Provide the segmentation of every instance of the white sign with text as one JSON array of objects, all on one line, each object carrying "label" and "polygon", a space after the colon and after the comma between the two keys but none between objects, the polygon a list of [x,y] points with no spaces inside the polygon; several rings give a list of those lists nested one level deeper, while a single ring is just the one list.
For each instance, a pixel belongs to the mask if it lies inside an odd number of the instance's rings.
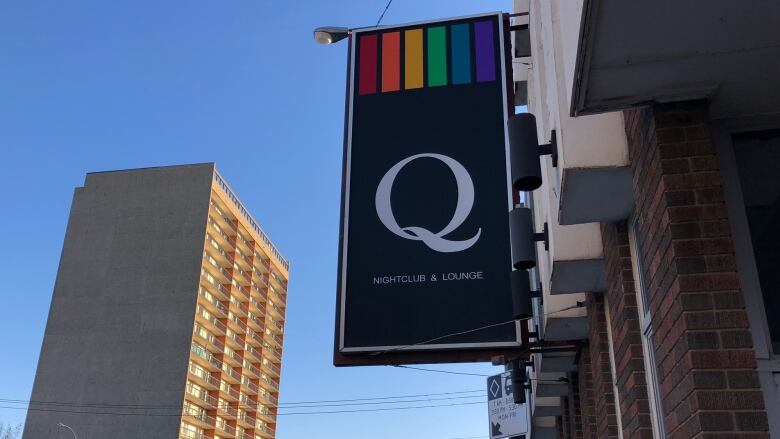
[{"label": "white sign with text", "polygon": [[528,416],[527,412],[528,408],[527,404],[515,404],[514,402],[511,378],[511,372],[504,372],[504,373],[492,376],[487,379],[487,384],[489,419],[489,430],[491,439],[504,438],[526,434],[528,431]]}]

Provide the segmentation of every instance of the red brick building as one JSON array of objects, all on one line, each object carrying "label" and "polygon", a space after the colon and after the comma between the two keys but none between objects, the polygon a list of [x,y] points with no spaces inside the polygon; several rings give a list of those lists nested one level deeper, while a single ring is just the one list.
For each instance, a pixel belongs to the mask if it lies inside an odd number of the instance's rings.
[{"label": "red brick building", "polygon": [[548,227],[548,248],[539,246],[532,282],[541,284],[541,297],[535,301],[537,317],[530,325],[540,339],[570,346],[570,351],[534,354],[530,438],[780,438],[780,192],[780,26],[780,4],[769,2],[674,2],[619,2],[603,0],[515,0],[515,12],[529,12],[513,18],[516,31],[513,39],[516,103],[535,116],[540,144],[555,141],[557,164],[548,156],[541,156],[543,185],[525,194],[524,201],[533,208],[537,230]]}]

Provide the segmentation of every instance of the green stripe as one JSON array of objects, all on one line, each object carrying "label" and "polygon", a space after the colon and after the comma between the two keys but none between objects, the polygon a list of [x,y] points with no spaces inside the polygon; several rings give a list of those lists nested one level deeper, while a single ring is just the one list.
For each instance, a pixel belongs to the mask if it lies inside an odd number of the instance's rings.
[{"label": "green stripe", "polygon": [[446,29],[443,25],[439,27],[431,27],[427,29],[427,37],[428,86],[438,86],[447,85],[447,70],[446,47]]}]

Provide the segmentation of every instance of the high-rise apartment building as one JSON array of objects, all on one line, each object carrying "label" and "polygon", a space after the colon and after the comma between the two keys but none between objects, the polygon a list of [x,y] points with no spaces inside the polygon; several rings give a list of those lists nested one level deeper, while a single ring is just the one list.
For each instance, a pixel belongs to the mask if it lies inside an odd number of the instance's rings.
[{"label": "high-rise apartment building", "polygon": [[75,192],[24,434],[25,439],[56,437],[59,422],[69,425],[80,437],[107,438],[269,439],[275,436],[289,265],[211,163],[87,174],[85,184]]}]

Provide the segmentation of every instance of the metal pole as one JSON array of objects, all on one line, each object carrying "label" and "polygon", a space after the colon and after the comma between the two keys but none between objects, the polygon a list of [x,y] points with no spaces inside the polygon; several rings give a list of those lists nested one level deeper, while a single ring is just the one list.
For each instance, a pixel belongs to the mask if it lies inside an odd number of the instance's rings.
[{"label": "metal pole", "polygon": [[71,431],[75,439],[78,439],[78,437],[73,429],[65,424],[61,422],[57,423],[58,427],[64,427]]}]

